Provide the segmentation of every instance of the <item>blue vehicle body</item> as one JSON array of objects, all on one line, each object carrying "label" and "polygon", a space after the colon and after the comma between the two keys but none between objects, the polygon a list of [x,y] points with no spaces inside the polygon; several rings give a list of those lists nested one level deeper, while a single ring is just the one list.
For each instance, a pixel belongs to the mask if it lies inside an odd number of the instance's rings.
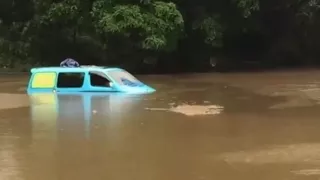
[{"label": "blue vehicle body", "polygon": [[[103,92],[136,93],[151,93],[156,91],[152,88],[136,79],[136,78],[126,71],[120,68],[114,68],[98,66],[81,66],[79,67],[47,67],[35,68],[31,69],[31,76],[28,84],[27,91],[29,93],[37,93],[54,92],[58,93],[71,92]],[[81,74],[83,79],[82,85],[77,87],[61,87],[58,85],[58,81],[61,74]],[[103,79],[103,78],[110,83],[108,86],[101,86],[93,85],[91,77],[93,75],[98,76]]]}]

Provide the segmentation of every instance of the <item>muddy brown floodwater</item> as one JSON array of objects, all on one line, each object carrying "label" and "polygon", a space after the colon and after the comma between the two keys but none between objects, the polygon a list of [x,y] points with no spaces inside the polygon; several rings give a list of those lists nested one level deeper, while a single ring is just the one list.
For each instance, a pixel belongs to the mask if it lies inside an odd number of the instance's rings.
[{"label": "muddy brown floodwater", "polygon": [[139,78],[157,89],[156,93],[148,95],[94,94],[55,95],[51,94],[39,94],[28,96],[24,93],[27,80],[26,76],[0,76],[0,180],[203,180],[287,180],[292,179],[297,180],[320,179],[320,71],[314,70],[259,73],[217,74],[193,74],[169,76],[143,76]]}]

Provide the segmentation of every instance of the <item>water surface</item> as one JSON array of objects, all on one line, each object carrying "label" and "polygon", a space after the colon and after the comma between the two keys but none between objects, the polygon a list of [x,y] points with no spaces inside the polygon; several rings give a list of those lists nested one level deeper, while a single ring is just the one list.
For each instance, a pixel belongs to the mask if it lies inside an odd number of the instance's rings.
[{"label": "water surface", "polygon": [[80,94],[68,95],[42,94],[27,96],[24,91],[28,77],[12,76],[0,76],[0,98],[2,102],[0,108],[0,180],[89,180],[209,180],[215,179],[224,180],[255,180],[320,179],[320,173],[320,98],[320,70],[263,73],[215,74],[201,74],[153,76],[138,77],[157,89],[156,93],[148,95],[94,94]]}]

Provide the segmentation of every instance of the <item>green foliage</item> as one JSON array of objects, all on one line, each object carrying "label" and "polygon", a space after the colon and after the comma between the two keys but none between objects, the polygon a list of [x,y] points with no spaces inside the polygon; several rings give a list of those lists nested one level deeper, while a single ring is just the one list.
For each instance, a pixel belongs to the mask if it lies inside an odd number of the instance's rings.
[{"label": "green foliage", "polygon": [[[177,41],[179,37],[179,34],[182,30],[184,22],[182,16],[173,3],[168,3],[156,1],[143,6],[138,4],[136,5],[117,5],[113,6],[105,2],[99,1],[94,2],[92,14],[95,21],[95,26],[98,32],[102,34],[118,35],[137,40],[138,46],[144,49],[160,50],[169,46],[171,41]],[[169,36],[172,34],[177,34],[176,37]]]},{"label": "green foliage", "polygon": [[213,17],[207,16],[206,17],[198,21],[194,22],[193,27],[195,29],[199,29],[203,32],[205,33],[205,40],[204,38],[205,43],[206,43],[214,47],[222,47],[223,43],[222,45],[223,32],[224,30],[221,24],[218,20],[218,18],[217,16]]},{"label": "green foliage", "polygon": [[311,21],[315,20],[316,17],[315,17],[318,12],[319,12],[320,8],[320,1],[318,0],[312,0],[304,1],[300,0],[297,5],[299,10],[298,11],[297,16],[306,19],[307,21]]},{"label": "green foliage", "polygon": [[[254,54],[258,51],[265,55],[270,51],[281,51],[280,46],[275,46],[281,41],[290,40],[294,46],[302,48],[297,50],[309,55],[316,59],[319,45],[318,41],[320,0],[285,0],[273,1],[251,0],[217,0],[213,1],[207,0],[196,1],[186,0],[176,0],[172,2],[168,0],[160,0],[156,1],[150,0],[1,0],[0,5],[0,65],[11,66],[15,64],[32,63],[55,64],[65,57],[73,57],[85,63],[89,62],[108,63],[113,59],[116,63],[120,64],[124,61],[128,62],[134,59],[133,64],[137,64],[146,56],[161,56],[166,57],[170,52],[176,56],[184,53],[195,54],[212,54],[214,49],[229,50],[231,46],[242,54]],[[175,64],[183,61],[171,57]],[[261,45],[261,49],[255,50],[256,45]],[[126,56],[131,58],[121,58]]]},{"label": "green foliage", "polygon": [[79,2],[76,1],[78,0],[67,0],[57,3],[52,3],[51,5],[45,13],[41,18],[40,22],[41,24],[56,23],[63,23],[67,25],[67,24],[81,19],[81,16],[79,6]]},{"label": "green foliage", "polygon": [[259,11],[260,6],[259,1],[260,0],[235,0],[235,3],[237,3],[237,6],[242,9],[243,13],[243,15],[246,19],[247,18],[252,15],[253,12],[258,11]]}]

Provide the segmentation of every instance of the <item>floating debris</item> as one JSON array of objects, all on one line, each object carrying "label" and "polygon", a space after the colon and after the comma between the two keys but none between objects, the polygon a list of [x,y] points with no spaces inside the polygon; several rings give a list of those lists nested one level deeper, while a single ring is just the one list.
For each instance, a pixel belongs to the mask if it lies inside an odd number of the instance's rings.
[{"label": "floating debris", "polygon": [[145,108],[146,110],[159,111],[168,111],[183,114],[188,116],[205,115],[215,115],[219,114],[223,111],[223,107],[222,106],[214,105],[194,105],[182,104],[184,105],[179,105],[175,107],[167,108]]},{"label": "floating debris", "polygon": [[299,175],[311,176],[312,175],[320,175],[320,169],[307,169],[303,170],[291,171],[293,173]]},{"label": "floating debris", "polygon": [[215,115],[219,114],[223,111],[223,107],[222,106],[214,105],[181,105],[179,106],[170,108],[169,111],[183,114],[188,116],[205,115]]},{"label": "floating debris", "polygon": [[316,164],[320,164],[320,144],[314,143],[316,144],[296,144],[285,146],[276,146],[264,149],[249,151],[243,151],[231,153],[226,153],[221,156],[226,162],[231,163],[244,163],[257,164],[290,163],[301,163]]}]

